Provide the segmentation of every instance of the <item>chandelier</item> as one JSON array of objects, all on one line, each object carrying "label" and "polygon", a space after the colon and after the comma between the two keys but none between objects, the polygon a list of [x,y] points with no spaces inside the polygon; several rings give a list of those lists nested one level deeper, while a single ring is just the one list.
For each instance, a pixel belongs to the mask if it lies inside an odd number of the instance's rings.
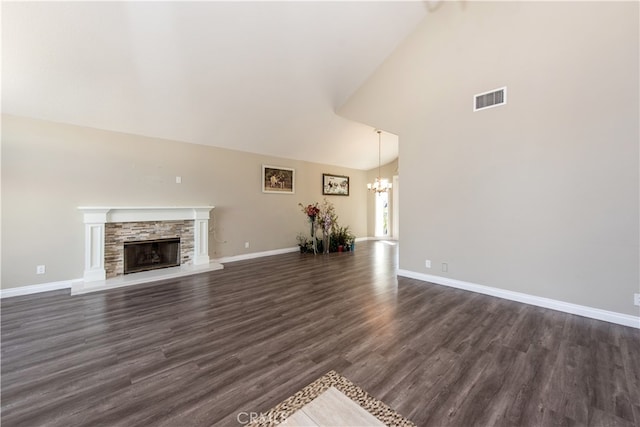
[{"label": "chandelier", "polygon": [[380,175],[381,163],[381,153],[380,149],[381,145],[381,130],[377,129],[376,131],[378,134],[378,175],[373,183],[368,183],[367,186],[368,190],[377,193],[381,193],[389,191],[392,187],[392,184],[386,179],[382,179]]}]

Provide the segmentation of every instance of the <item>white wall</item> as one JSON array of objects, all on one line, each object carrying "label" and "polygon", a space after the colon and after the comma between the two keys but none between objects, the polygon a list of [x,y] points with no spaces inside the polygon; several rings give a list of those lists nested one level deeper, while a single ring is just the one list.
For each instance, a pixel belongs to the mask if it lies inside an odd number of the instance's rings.
[{"label": "white wall", "polygon": [[[214,205],[213,218],[216,233],[209,236],[209,256],[215,258],[296,246],[296,235],[309,229],[307,221],[297,204],[322,201],[322,172],[350,176],[350,197],[326,196],[334,204],[342,226],[347,224],[358,237],[367,236],[367,207],[366,172],[362,171],[159,139],[131,135],[12,116],[2,115],[2,289],[81,278],[84,267],[84,225],[79,206],[137,206]],[[296,170],[295,195],[261,193],[261,164],[291,167]],[[36,265],[46,264],[46,275],[35,275]],[[175,184],[175,176],[182,176],[182,184]],[[244,241],[250,241],[250,249],[244,249]]]},{"label": "white wall", "polygon": [[[399,134],[402,184],[400,268],[636,316],[639,309],[633,305],[633,292],[640,292],[639,253],[639,33],[638,2],[449,2],[433,12],[339,111],[345,116]],[[508,105],[472,113],[472,95],[508,85]],[[448,263],[449,272],[440,272],[440,263]],[[426,269],[424,259],[430,259],[435,268]]]}]

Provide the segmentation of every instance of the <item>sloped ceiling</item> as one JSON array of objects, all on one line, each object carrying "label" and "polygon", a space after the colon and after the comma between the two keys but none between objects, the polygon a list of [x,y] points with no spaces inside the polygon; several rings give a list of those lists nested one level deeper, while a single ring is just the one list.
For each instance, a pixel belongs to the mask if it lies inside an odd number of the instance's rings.
[{"label": "sloped ceiling", "polygon": [[[378,166],[377,136],[372,127],[339,117],[335,112],[427,14],[423,2],[318,2],[2,2],[2,109],[5,113],[103,129],[367,170]],[[398,141],[395,135],[382,134],[382,163],[397,158]]]}]

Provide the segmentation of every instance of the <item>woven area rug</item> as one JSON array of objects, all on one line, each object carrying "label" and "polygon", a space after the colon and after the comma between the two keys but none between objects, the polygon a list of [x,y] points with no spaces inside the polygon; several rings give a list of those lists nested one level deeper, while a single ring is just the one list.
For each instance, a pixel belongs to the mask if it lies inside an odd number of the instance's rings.
[{"label": "woven area rug", "polygon": [[[360,420],[357,425],[380,426],[415,427],[415,424],[398,413],[382,402],[372,397],[365,391],[334,371],[330,371],[290,397],[253,420],[246,426],[255,427],[268,427],[282,424],[286,426],[341,426],[352,425],[354,419]],[[340,420],[340,412],[347,410],[350,414],[349,421]],[[314,409],[321,416],[316,418],[313,413]],[[329,421],[324,421],[318,418],[324,418]],[[336,409],[330,406],[336,404]]]}]

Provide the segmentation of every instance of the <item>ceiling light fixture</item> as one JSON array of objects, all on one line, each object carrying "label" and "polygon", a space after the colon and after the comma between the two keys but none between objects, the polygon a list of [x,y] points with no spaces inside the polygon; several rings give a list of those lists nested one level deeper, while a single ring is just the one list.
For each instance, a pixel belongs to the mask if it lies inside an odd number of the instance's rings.
[{"label": "ceiling light fixture", "polygon": [[381,169],[381,130],[375,129],[378,134],[378,152],[379,156],[378,161],[379,159],[378,171],[378,175],[374,183],[368,183],[367,186],[368,190],[377,193],[381,193],[389,191],[392,187],[392,184],[386,179],[382,179],[380,171]]}]

